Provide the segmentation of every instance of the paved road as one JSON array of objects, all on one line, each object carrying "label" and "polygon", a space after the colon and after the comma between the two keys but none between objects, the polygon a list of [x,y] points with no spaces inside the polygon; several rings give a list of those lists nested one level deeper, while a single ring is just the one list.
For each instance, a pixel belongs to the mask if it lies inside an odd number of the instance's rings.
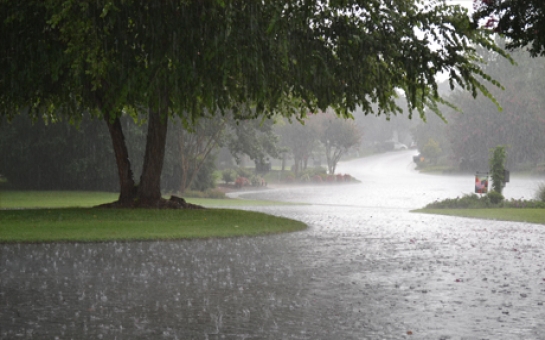
[{"label": "paved road", "polygon": [[[408,212],[432,200],[470,192],[473,178],[418,175],[412,168],[408,151],[344,163],[338,170],[356,175],[363,182],[353,185],[272,190],[253,195],[254,197],[312,202],[312,205],[251,208],[304,221],[310,226],[307,231],[270,237],[170,242],[27,245],[0,245],[0,339],[76,339],[87,338],[110,339],[545,339],[545,228],[539,225],[423,215]],[[508,197],[532,196],[532,180],[513,179],[505,191]]]}]

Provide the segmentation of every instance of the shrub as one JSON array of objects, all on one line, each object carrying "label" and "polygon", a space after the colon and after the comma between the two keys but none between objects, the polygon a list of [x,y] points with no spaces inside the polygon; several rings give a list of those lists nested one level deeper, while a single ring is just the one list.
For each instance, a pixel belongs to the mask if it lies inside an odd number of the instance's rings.
[{"label": "shrub", "polygon": [[205,198],[222,199],[223,199],[227,198],[225,194],[225,193],[220,190],[216,189],[209,189],[205,191]]},{"label": "shrub", "polygon": [[235,171],[231,169],[224,169],[222,173],[222,177],[223,181],[227,184],[234,181],[237,175]]},{"label": "shrub", "polygon": [[235,187],[240,188],[244,186],[246,186],[250,185],[250,181],[245,177],[243,177],[239,176],[235,181]]},{"label": "shrub", "polygon": [[187,189],[193,190],[204,191],[208,189],[211,189],[215,187],[216,180],[214,172],[215,168],[215,157],[211,155],[205,159],[189,188]]},{"label": "shrub", "polygon": [[544,209],[545,207],[545,202],[534,200],[525,200],[521,199],[515,200],[516,199],[512,199],[508,201],[506,200],[502,202],[502,206],[510,208],[533,208]]},{"label": "shrub", "polygon": [[504,196],[500,193],[494,190],[491,190],[485,197],[493,204],[498,204],[504,200]]},{"label": "shrub", "polygon": [[438,142],[431,138],[430,138],[427,143],[423,146],[422,150],[422,155],[426,158],[430,159],[434,165],[437,161],[437,160],[442,153],[442,150]]},{"label": "shrub", "polygon": [[323,181],[322,176],[318,175],[314,175],[312,178],[312,182],[318,183],[322,183]]},{"label": "shrub", "polygon": [[537,191],[535,195],[535,197],[538,201],[545,202],[545,183],[540,183],[538,186]]},{"label": "shrub", "polygon": [[308,170],[307,171],[311,177],[315,175],[326,176],[327,176],[327,172],[325,168],[321,167],[315,167]]},{"label": "shrub", "polygon": [[492,154],[489,160],[489,163],[491,174],[493,184],[492,185],[493,191],[495,191],[501,195],[504,184],[505,178],[505,168],[506,152],[504,146],[498,146],[490,151]]},{"label": "shrub", "polygon": [[264,179],[260,176],[252,176],[250,179],[251,185],[254,186],[260,186],[264,185]]},{"label": "shrub", "polygon": [[307,168],[307,169],[300,172],[298,178],[301,182],[306,182],[310,181],[317,175],[321,176],[323,181],[327,176],[327,174],[326,169],[325,169],[321,167],[315,167],[311,168]]},{"label": "shrub", "polygon": [[440,201],[433,202],[427,205],[426,208],[437,209],[445,209],[468,208],[485,208],[489,206],[488,200],[482,199],[476,194],[472,193],[473,194],[467,194],[463,196],[452,199],[447,199]]},{"label": "shrub", "polygon": [[536,200],[531,200],[515,199],[505,200],[502,195],[494,191],[491,191],[485,196],[480,197],[475,194],[464,195],[462,198],[458,197],[454,199],[447,199],[429,204],[425,207],[432,209],[452,209],[491,208],[536,208],[541,209],[545,208],[545,202]]},{"label": "shrub", "polygon": [[285,171],[281,173],[281,178],[283,181],[287,181],[288,179],[289,178],[293,180],[295,178],[295,174],[291,171]]},{"label": "shrub", "polygon": [[236,169],[236,171],[239,177],[250,178],[253,174],[254,173],[252,170],[241,167],[240,167]]},{"label": "shrub", "polygon": [[310,182],[310,177],[308,173],[304,173],[306,174],[301,175],[299,178],[300,181],[305,183]]}]

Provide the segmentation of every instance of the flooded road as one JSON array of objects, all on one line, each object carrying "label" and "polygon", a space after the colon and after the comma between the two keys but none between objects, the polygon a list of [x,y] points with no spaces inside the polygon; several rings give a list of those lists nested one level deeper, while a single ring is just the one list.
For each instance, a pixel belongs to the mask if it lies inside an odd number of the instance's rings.
[{"label": "flooded road", "polygon": [[[411,163],[412,151],[364,158],[341,164],[338,171],[356,176],[361,182],[356,184],[274,189],[245,195],[250,197],[311,203],[306,205],[255,207],[251,209],[302,220],[310,226],[306,231],[276,236],[215,240],[86,244],[0,245],[0,339],[301,339],[545,339],[545,227],[540,225],[415,214],[408,212],[434,200],[469,193],[473,190],[473,176],[433,176],[416,174]],[[532,197],[535,189],[535,180],[513,178],[504,191],[508,198]]]},{"label": "flooded road", "polygon": [[[412,158],[418,152],[411,150],[407,151],[392,152],[339,163],[337,173],[343,174],[347,173],[358,179],[361,183],[333,186],[329,186],[324,190],[324,185],[292,188],[285,188],[252,194],[242,194],[246,197],[256,197],[295,202],[356,206],[374,208],[401,209],[406,210],[422,208],[429,203],[447,198],[453,198],[474,192],[474,175],[470,174],[460,175],[448,175],[422,174],[416,171]],[[512,176],[511,181],[505,186],[503,194],[508,199],[533,198],[539,183],[545,182],[545,178],[541,179]]]}]

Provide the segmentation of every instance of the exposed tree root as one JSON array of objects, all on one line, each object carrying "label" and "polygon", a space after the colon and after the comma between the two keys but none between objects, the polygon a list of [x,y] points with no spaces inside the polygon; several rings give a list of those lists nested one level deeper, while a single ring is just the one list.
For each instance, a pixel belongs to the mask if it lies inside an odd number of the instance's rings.
[{"label": "exposed tree root", "polygon": [[171,196],[169,200],[162,198],[157,201],[152,203],[144,204],[136,200],[128,204],[123,202],[117,201],[96,206],[96,208],[104,208],[127,209],[133,209],[137,208],[150,209],[205,209],[204,207],[199,205],[188,203],[182,198],[175,196]]}]

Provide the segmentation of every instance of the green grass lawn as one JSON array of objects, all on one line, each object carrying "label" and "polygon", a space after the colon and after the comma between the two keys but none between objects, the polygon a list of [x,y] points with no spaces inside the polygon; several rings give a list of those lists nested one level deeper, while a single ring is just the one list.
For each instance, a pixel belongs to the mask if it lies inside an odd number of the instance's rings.
[{"label": "green grass lawn", "polygon": [[[94,207],[101,204],[115,201],[118,197],[118,193],[96,192],[68,191],[0,191],[0,209],[16,209],[39,208]],[[282,205],[293,204],[281,202],[258,200],[234,199],[217,199],[195,198],[186,198],[187,202],[200,205],[207,207],[225,207],[248,206],[277,205]]]},{"label": "green grass lawn", "polygon": [[[89,208],[96,205],[113,201],[117,198],[116,194],[107,193],[81,192],[0,192],[0,243],[15,242],[86,242],[124,240],[164,240],[221,237],[252,236],[304,230],[307,226],[301,222],[260,213],[247,211],[226,209],[182,210],[128,209],[107,209]],[[206,206],[214,205],[249,205],[254,201],[234,199],[188,199],[189,202]],[[274,202],[261,201],[255,204],[274,204]]]},{"label": "green grass lawn", "polygon": [[6,210],[0,211],[0,242],[34,242],[91,241],[134,240],[163,240],[220,237],[251,236],[302,230],[307,227],[301,222],[256,212],[222,209],[188,210],[115,209],[67,208],[59,209],[40,209]]},{"label": "green grass lawn", "polygon": [[531,208],[532,209],[516,208],[505,208],[471,209],[426,209],[413,210],[413,212],[422,213],[443,215],[465,217],[484,219],[495,220],[510,221],[525,222],[541,224],[545,224],[545,209]]}]

